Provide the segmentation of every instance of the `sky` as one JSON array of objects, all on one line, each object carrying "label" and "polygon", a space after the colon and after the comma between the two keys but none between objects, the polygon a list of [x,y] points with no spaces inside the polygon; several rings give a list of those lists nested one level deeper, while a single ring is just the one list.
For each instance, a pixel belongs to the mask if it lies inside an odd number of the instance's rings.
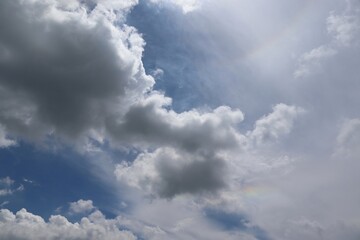
[{"label": "sky", "polygon": [[0,0],[0,239],[98,240],[102,239],[141,240],[193,239],[292,240],[356,240],[360,239],[360,190],[358,186],[360,163],[360,0],[354,0],[41,0]]}]

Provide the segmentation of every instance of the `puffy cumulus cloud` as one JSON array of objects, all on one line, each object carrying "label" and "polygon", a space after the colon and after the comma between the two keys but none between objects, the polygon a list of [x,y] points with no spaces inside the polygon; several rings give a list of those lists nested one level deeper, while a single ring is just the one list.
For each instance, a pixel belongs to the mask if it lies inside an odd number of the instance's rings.
[{"label": "puffy cumulus cloud", "polygon": [[[101,134],[105,119],[121,109],[130,99],[142,94],[152,86],[153,82],[152,77],[146,75],[141,60],[144,42],[135,29],[117,21],[113,9],[107,9],[107,3],[112,1],[101,1],[89,11],[78,1],[6,1],[1,1],[0,74],[0,87],[1,95],[4,100],[0,105],[0,121],[7,131],[17,136],[31,138],[42,137],[46,135],[56,135],[68,137],[78,137],[83,134],[88,134],[91,129]],[[129,1],[129,7],[137,1]],[[10,13],[17,11],[16,15]],[[62,7],[65,3],[67,8]]]},{"label": "puffy cumulus cloud", "polygon": [[111,128],[117,130],[112,132],[117,139],[125,138],[125,140],[148,145],[159,148],[154,152],[143,153],[131,164],[125,163],[117,167],[115,173],[119,179],[124,180],[133,186],[145,189],[147,193],[160,195],[162,197],[172,197],[178,194],[208,191],[215,191],[225,186],[225,175],[226,164],[222,155],[227,151],[241,149],[245,142],[244,136],[237,131],[237,124],[243,120],[243,113],[238,110],[233,110],[228,107],[220,107],[210,112],[201,113],[197,109],[181,113],[177,113],[164,107],[170,103],[170,99],[165,99],[160,95],[154,95],[133,106],[125,116],[123,122],[115,123]]},{"label": "puffy cumulus cloud", "polygon": [[[208,239],[212,240],[219,239],[243,239],[250,240],[257,239],[253,234],[242,232],[228,232],[224,231],[204,218],[202,213],[185,201],[165,201],[167,202],[150,204],[144,203],[140,208],[140,215],[135,212],[132,216],[120,215],[112,219],[108,219],[98,210],[84,217],[78,222],[71,223],[66,217],[59,215],[53,215],[46,221],[41,217],[22,209],[15,214],[6,209],[0,209],[0,239],[19,239],[34,240],[43,239],[72,240],[89,239],[93,240],[108,239],[118,239],[122,240],[139,239],[161,240],[172,239]],[[147,214],[150,212],[156,212],[152,219],[151,223],[143,220],[141,214]],[[163,224],[164,220],[167,224]]]},{"label": "puffy cumulus cloud", "polygon": [[124,143],[130,143],[157,147],[166,145],[173,146],[189,151],[194,152],[205,149],[219,150],[238,147],[242,140],[240,134],[236,131],[236,127],[243,119],[243,113],[239,110],[233,110],[228,107],[222,106],[210,112],[203,112],[194,109],[190,111],[179,113],[166,109],[170,107],[171,99],[155,93],[149,96],[130,107],[122,119],[114,119],[114,121],[109,121],[107,126],[110,131],[113,138]]},{"label": "puffy cumulus cloud", "polygon": [[[146,74],[141,59],[145,42],[135,28],[129,26],[124,23],[126,12],[138,1],[125,1],[118,4],[114,1],[93,1],[85,3],[76,0],[66,1],[34,1],[6,0],[0,3],[0,102],[0,123],[12,136],[33,141],[40,141],[48,137],[82,145],[85,149],[92,149],[85,141],[97,141],[101,144],[106,139],[112,147],[136,147],[143,153],[129,166],[119,166],[116,171],[118,175],[130,179],[133,185],[144,186],[162,197],[172,197],[178,194],[217,190],[226,186],[226,173],[229,163],[240,156],[237,154],[255,139],[259,142],[268,138],[272,141],[289,132],[298,109],[281,104],[275,107],[273,113],[256,123],[255,130],[247,136],[238,132],[238,125],[244,118],[243,113],[239,110],[224,106],[206,111],[195,109],[179,113],[171,109],[171,99],[153,90],[154,79]],[[141,165],[152,166],[152,171]],[[180,2],[185,5],[191,2]],[[148,179],[148,184],[142,184]]]},{"label": "puffy cumulus cloud", "polygon": [[[220,107],[213,112],[200,115],[194,111],[179,114],[159,108],[156,118],[152,115],[141,117],[137,113],[156,113],[156,111],[138,111],[130,122],[137,127],[128,126],[123,128],[132,132],[138,130],[142,140],[151,137],[153,144],[161,143],[160,147],[154,151],[141,154],[132,163],[124,162],[116,167],[115,174],[120,181],[134,187],[144,190],[146,194],[169,198],[182,194],[215,193],[230,187],[232,180],[243,177],[247,173],[267,170],[285,164],[282,153],[271,156],[269,150],[266,157],[262,151],[264,143],[275,143],[283,136],[289,133],[295,119],[303,110],[297,107],[280,104],[274,107],[273,112],[257,121],[253,130],[242,135],[234,125],[244,119],[241,111],[231,111],[226,107]],[[146,126],[151,122],[155,126]]]},{"label": "puffy cumulus cloud", "polygon": [[117,219],[106,219],[101,212],[97,211],[86,217],[82,218],[80,222],[72,223],[67,220],[64,216],[58,215],[51,216],[49,220],[47,221],[40,217],[29,212],[25,209],[22,209],[15,214],[5,208],[0,211],[0,239],[10,239],[8,240],[17,239],[35,240],[42,239],[75,239],[73,240],[86,239],[96,240],[105,239],[112,239],[131,240],[136,239],[136,236],[129,231],[122,230],[116,220]]},{"label": "puffy cumulus cloud", "polygon": [[86,213],[91,211],[95,209],[94,205],[92,200],[85,200],[81,199],[76,202],[71,202],[70,205],[69,209],[71,213]]},{"label": "puffy cumulus cloud", "polygon": [[115,171],[117,178],[121,181],[125,181],[130,185],[144,190],[149,194],[157,194],[161,197],[170,198],[180,194],[192,194],[202,192],[214,192],[219,189],[223,188],[226,184],[225,177],[226,179],[225,163],[222,159],[213,155],[200,154],[196,155],[185,152],[179,151],[169,148],[161,148],[153,153],[141,154],[131,165],[123,164],[118,165]]}]

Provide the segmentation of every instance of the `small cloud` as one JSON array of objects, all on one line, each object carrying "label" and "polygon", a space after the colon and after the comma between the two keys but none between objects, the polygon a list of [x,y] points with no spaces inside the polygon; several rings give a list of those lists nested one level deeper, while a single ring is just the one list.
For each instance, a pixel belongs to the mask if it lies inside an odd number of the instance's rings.
[{"label": "small cloud", "polygon": [[81,199],[76,202],[72,202],[70,203],[70,207],[69,209],[71,213],[75,214],[84,213],[88,213],[95,209],[95,207],[93,205],[93,201],[91,200],[85,200]]},{"label": "small cloud", "polygon": [[23,177],[23,181],[30,184],[34,184],[35,182],[31,180],[24,178]]},{"label": "small cloud", "polygon": [[273,112],[263,117],[256,121],[253,131],[249,131],[247,134],[248,138],[254,145],[258,145],[267,143],[276,142],[280,138],[285,135],[289,134],[293,126],[293,124],[297,117],[303,113],[304,113],[304,109],[299,107],[286,105],[281,103],[273,107]]},{"label": "small cloud", "polygon": [[322,46],[315,48],[310,51],[305,53],[301,56],[299,60],[299,64],[297,69],[294,73],[294,77],[297,78],[305,77],[312,73],[312,72],[320,67],[322,61],[331,57],[337,54],[337,50],[330,46],[326,45],[322,45]]},{"label": "small cloud", "polygon": [[164,74],[164,71],[162,69],[158,68],[154,70],[151,72],[151,75],[156,79],[162,78]]},{"label": "small cloud", "polygon": [[16,141],[13,140],[8,138],[7,134],[6,134],[5,130],[1,125],[0,123],[0,148],[5,148],[16,145]]},{"label": "small cloud", "polygon": [[0,204],[0,208],[1,208],[10,203],[9,201],[4,201],[4,202]]},{"label": "small cloud", "polygon": [[17,192],[23,191],[24,190],[24,186],[23,185],[17,186],[19,187],[14,187],[15,181],[9,177],[7,175],[7,177],[0,179],[0,196],[6,196],[11,195]]},{"label": "small cloud", "polygon": [[7,177],[0,179],[0,186],[6,186],[8,187],[14,184],[16,182],[8,176]]}]

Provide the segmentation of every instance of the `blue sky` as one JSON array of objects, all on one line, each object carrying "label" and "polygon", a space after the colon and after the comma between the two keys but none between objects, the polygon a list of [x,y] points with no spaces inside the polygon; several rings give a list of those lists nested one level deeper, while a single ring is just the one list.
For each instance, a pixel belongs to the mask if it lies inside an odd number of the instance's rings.
[{"label": "blue sky", "polygon": [[231,0],[92,0],[88,1],[72,0],[2,0],[0,7],[0,239],[155,239],[236,239],[281,240],[360,239],[359,191],[356,185],[359,180],[360,113],[359,109],[360,1],[264,0],[241,1]]}]

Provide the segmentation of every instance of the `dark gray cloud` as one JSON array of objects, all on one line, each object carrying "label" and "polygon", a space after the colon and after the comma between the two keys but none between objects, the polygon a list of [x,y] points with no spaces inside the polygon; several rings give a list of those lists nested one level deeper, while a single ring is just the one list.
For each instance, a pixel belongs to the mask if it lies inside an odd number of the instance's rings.
[{"label": "dark gray cloud", "polygon": [[154,195],[166,198],[172,198],[178,195],[185,194],[195,194],[208,192],[213,193],[225,187],[226,187],[227,166],[225,161],[213,153],[190,154],[185,151],[179,151],[178,149],[164,148],[160,148],[156,152],[140,155],[131,166],[123,165],[118,165],[115,173],[119,180],[126,182],[130,185],[136,187],[143,189],[147,194]]},{"label": "dark gray cloud", "polygon": [[[274,107],[273,112],[263,117],[257,121],[252,131],[248,131],[246,135],[241,134],[236,128],[236,124],[243,120],[243,114],[239,111],[234,111],[227,107],[220,107],[211,112],[201,114],[196,111],[183,112],[178,114],[163,108],[159,108],[159,96],[154,95],[142,104],[130,109],[130,117],[125,115],[125,120],[113,128],[121,132],[115,132],[118,141],[122,137],[133,142],[157,147],[155,151],[151,151],[141,154],[131,163],[125,163],[118,165],[115,173],[120,181],[141,189],[147,194],[161,197],[170,198],[183,194],[214,193],[227,188],[230,177],[240,178],[240,172],[250,171],[255,172],[271,166],[256,162],[256,158],[263,154],[260,150],[276,143],[284,135],[289,133],[296,118],[303,110],[297,107],[280,104]],[[270,159],[270,152],[266,152],[268,156],[259,158]],[[230,169],[231,165],[235,169]]]},{"label": "dark gray cloud", "polygon": [[228,107],[220,107],[210,112],[200,112],[196,110],[192,110],[187,112],[177,113],[172,110],[168,110],[170,99],[166,98],[159,94],[153,94],[142,101],[130,107],[122,119],[117,121],[109,121],[107,128],[111,129],[110,133],[114,138],[127,144],[131,143],[136,144],[136,143],[157,146],[174,146],[185,150],[189,152],[195,152],[199,150],[209,150],[213,151],[239,147],[241,143],[241,135],[236,129],[236,125],[243,120],[243,113],[239,110],[233,110]]},{"label": "dark gray cloud", "polygon": [[[152,80],[144,74],[140,60],[130,48],[135,47],[142,48],[142,42],[136,43],[126,38],[132,37],[136,41],[136,33],[134,29],[115,28],[109,21],[106,14],[100,14],[100,10],[96,8],[89,14],[82,12],[80,8],[68,12],[64,11],[56,13],[65,19],[59,19],[54,11],[60,11],[54,3],[11,1],[6,0],[0,2],[0,86],[2,91],[10,93],[14,106],[7,106],[1,105],[5,108],[21,106],[29,106],[28,118],[23,120],[22,107],[17,108],[17,114],[10,114],[5,111],[0,111],[0,120],[10,131],[19,132],[18,124],[25,128],[32,128],[39,123],[44,128],[48,128],[47,132],[53,132],[73,137],[85,132],[91,128],[101,128],[103,121],[112,113],[113,103],[122,104],[122,98],[134,91],[142,92],[152,85]],[[121,37],[125,38],[124,42]]]},{"label": "dark gray cloud", "polygon": [[225,162],[221,159],[216,158],[212,155],[197,157],[198,158],[191,161],[185,159],[189,157],[184,154],[174,157],[177,158],[172,160],[169,158],[175,156],[160,156],[164,159],[158,157],[157,160],[161,162],[157,165],[160,182],[155,186],[158,192],[161,197],[171,198],[176,195],[189,193],[190,194],[205,192],[214,192],[225,187],[226,185],[226,168]]}]

